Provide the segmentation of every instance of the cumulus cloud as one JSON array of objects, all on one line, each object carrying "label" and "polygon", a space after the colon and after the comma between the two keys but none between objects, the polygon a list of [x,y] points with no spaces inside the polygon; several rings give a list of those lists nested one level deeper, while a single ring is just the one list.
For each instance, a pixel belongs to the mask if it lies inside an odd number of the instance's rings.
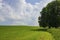
[{"label": "cumulus cloud", "polygon": [[[33,5],[31,3],[27,3],[26,0],[18,0],[18,2],[17,3],[15,2],[15,4],[14,4],[14,2],[13,2],[13,5],[15,5],[15,6],[11,6],[10,4],[7,3],[5,3],[8,2],[8,0],[5,1],[4,0],[2,1],[2,0],[0,0],[1,2],[0,2],[0,21],[2,21],[2,22],[0,22],[1,25],[1,23],[4,24],[5,21],[5,24],[13,24],[14,25],[15,24],[15,25],[38,25],[38,20],[37,19],[38,18],[40,12],[44,6],[45,7],[47,5],[47,3],[51,2],[52,0],[42,0],[42,1],[40,1],[39,3],[35,3],[35,5]],[[15,6],[17,6],[15,7]],[[15,0],[14,0],[15,1]],[[16,4],[16,5],[15,4]],[[2,22],[3,22],[3,23]]]},{"label": "cumulus cloud", "polygon": [[2,8],[2,0],[0,0],[0,8]]},{"label": "cumulus cloud", "polygon": [[2,16],[0,16],[0,22],[5,21],[4,17]]}]

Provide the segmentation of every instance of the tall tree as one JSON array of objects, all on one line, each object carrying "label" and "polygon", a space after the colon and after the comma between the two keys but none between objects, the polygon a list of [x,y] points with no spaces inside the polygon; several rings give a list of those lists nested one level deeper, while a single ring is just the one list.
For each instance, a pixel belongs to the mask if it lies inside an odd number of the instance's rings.
[{"label": "tall tree", "polygon": [[44,7],[40,13],[41,15],[42,16],[38,18],[39,22],[38,20],[40,26],[44,27],[48,26],[49,28],[52,27],[59,27],[60,25],[60,1],[54,1],[50,3],[45,7]]}]

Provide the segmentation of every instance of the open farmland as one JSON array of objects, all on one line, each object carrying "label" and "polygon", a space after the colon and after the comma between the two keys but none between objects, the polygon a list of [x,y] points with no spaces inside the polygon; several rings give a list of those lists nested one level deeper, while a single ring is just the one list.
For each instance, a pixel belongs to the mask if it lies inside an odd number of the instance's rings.
[{"label": "open farmland", "polygon": [[0,40],[60,40],[60,29],[50,28],[52,29],[45,29],[38,27],[34,26],[36,27],[32,26],[0,26]]}]

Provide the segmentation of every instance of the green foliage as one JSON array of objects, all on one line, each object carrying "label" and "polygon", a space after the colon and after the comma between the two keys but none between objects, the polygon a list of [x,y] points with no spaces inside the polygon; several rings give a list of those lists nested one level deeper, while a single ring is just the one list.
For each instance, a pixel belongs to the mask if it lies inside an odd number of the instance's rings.
[{"label": "green foliage", "polygon": [[54,1],[50,3],[45,7],[44,7],[40,13],[41,13],[41,17],[38,18],[39,22],[39,25],[43,27],[45,27],[49,26],[49,28],[52,27],[56,27],[56,28],[60,26],[60,1],[56,1],[58,2]]}]

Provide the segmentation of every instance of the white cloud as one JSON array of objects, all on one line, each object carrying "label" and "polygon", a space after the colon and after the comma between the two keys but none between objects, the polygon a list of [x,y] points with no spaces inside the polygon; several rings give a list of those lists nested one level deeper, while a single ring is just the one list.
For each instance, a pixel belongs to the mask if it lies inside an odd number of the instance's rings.
[{"label": "white cloud", "polygon": [[0,16],[0,22],[6,21],[5,20],[3,16]]},{"label": "white cloud", "polygon": [[[9,20],[8,22],[10,22],[11,24],[16,24],[17,25],[18,24],[19,25],[20,24],[20,25],[38,25],[38,19],[37,19],[40,13],[40,11],[42,10],[43,7],[45,7],[47,5],[48,2],[51,2],[52,0],[42,0],[42,1],[40,1],[40,3],[35,3],[35,5],[32,5],[33,4],[27,3],[25,0],[19,0],[19,1],[16,6],[17,6],[17,8],[14,8],[8,4],[6,3],[0,3],[1,5],[0,6],[2,6],[2,8],[0,7],[0,9],[1,11],[0,11],[0,15],[1,15],[0,20],[4,20],[6,21]],[[12,22],[10,20],[13,20]],[[4,18],[3,18],[4,17]],[[10,20],[9,19],[10,19]],[[3,21],[4,22],[4,21]]]},{"label": "white cloud", "polygon": [[2,8],[2,0],[0,0],[0,8]]}]

